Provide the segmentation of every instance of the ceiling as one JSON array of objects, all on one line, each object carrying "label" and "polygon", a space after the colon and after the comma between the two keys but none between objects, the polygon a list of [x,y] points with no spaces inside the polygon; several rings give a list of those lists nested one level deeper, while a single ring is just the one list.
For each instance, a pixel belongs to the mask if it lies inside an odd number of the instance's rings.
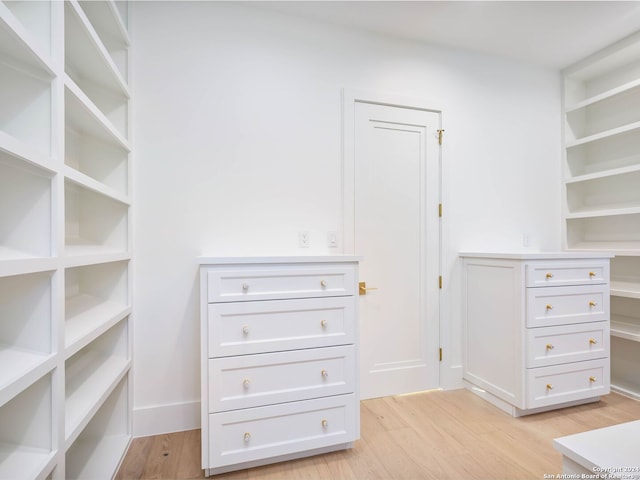
[{"label": "ceiling", "polygon": [[602,48],[640,29],[640,1],[260,1],[260,6],[295,15],[308,17],[340,25],[432,44],[460,48],[508,57],[555,69],[561,69]]}]

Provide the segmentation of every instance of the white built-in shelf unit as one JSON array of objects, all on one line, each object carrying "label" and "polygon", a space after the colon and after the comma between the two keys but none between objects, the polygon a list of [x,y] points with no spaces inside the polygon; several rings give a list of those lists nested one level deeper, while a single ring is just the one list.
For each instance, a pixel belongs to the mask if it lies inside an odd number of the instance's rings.
[{"label": "white built-in shelf unit", "polygon": [[563,171],[564,197],[563,222],[565,249],[578,251],[607,251],[616,255],[611,264],[611,383],[612,389],[640,400],[640,187],[640,72],[640,34],[635,34],[571,66],[563,72],[564,88],[564,166]]},{"label": "white built-in shelf unit", "polygon": [[111,479],[131,440],[131,365],[132,361],[131,228],[130,40],[128,30],[128,6],[126,2],[66,0],[62,2],[0,1],[0,478],[61,480],[78,478]]}]

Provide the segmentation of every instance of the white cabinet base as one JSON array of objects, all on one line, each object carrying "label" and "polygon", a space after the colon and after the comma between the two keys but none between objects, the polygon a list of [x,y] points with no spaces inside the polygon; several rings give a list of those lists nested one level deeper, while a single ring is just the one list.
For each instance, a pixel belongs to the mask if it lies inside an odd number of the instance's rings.
[{"label": "white cabinet base", "polygon": [[333,445],[325,447],[289,454],[278,456],[252,461],[245,462],[228,466],[213,468],[209,469],[205,469],[205,476],[210,476],[245,469],[262,466],[275,463],[305,458],[311,456],[329,453],[342,450],[353,448],[353,442],[348,442],[346,443]]},{"label": "white cabinet base", "polygon": [[609,254],[580,254],[559,252],[555,253],[467,253],[463,254],[463,365],[463,379],[468,389],[515,417],[596,401],[610,390],[609,330]]},{"label": "white cabinet base", "polygon": [[545,412],[553,410],[596,402],[600,400],[599,396],[572,401],[559,403],[543,407],[525,409],[521,409],[482,389],[465,380],[463,380],[464,387],[473,393],[505,412],[514,417],[518,417]]}]

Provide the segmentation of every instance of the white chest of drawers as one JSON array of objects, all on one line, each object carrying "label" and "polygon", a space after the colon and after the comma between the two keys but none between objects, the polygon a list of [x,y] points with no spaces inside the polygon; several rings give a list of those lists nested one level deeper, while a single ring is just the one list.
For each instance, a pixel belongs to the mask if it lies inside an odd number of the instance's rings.
[{"label": "white chest of drawers", "polygon": [[463,296],[463,379],[468,388],[513,415],[517,416],[594,401],[610,391],[609,328],[609,263],[611,256],[606,254],[571,253],[492,254],[463,253]]},{"label": "white chest of drawers", "polygon": [[218,258],[204,257],[200,258],[201,305],[202,465],[207,476],[225,472],[347,448],[359,437],[359,398],[357,384],[357,300],[358,258],[351,256],[318,256],[314,257],[252,257]]}]

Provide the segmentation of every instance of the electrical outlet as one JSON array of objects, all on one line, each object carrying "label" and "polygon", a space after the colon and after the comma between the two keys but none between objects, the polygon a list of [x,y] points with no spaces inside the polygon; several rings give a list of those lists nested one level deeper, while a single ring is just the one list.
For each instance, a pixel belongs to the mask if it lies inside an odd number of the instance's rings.
[{"label": "electrical outlet", "polygon": [[522,243],[523,247],[528,247],[530,246],[531,238],[529,233],[523,233],[522,238]]},{"label": "electrical outlet", "polygon": [[306,248],[310,247],[311,242],[310,237],[310,232],[308,231],[299,231],[298,234],[298,246],[301,248]]},{"label": "electrical outlet", "polygon": [[338,246],[338,235],[336,231],[329,231],[328,234],[327,239],[327,243],[329,248],[337,248]]}]

